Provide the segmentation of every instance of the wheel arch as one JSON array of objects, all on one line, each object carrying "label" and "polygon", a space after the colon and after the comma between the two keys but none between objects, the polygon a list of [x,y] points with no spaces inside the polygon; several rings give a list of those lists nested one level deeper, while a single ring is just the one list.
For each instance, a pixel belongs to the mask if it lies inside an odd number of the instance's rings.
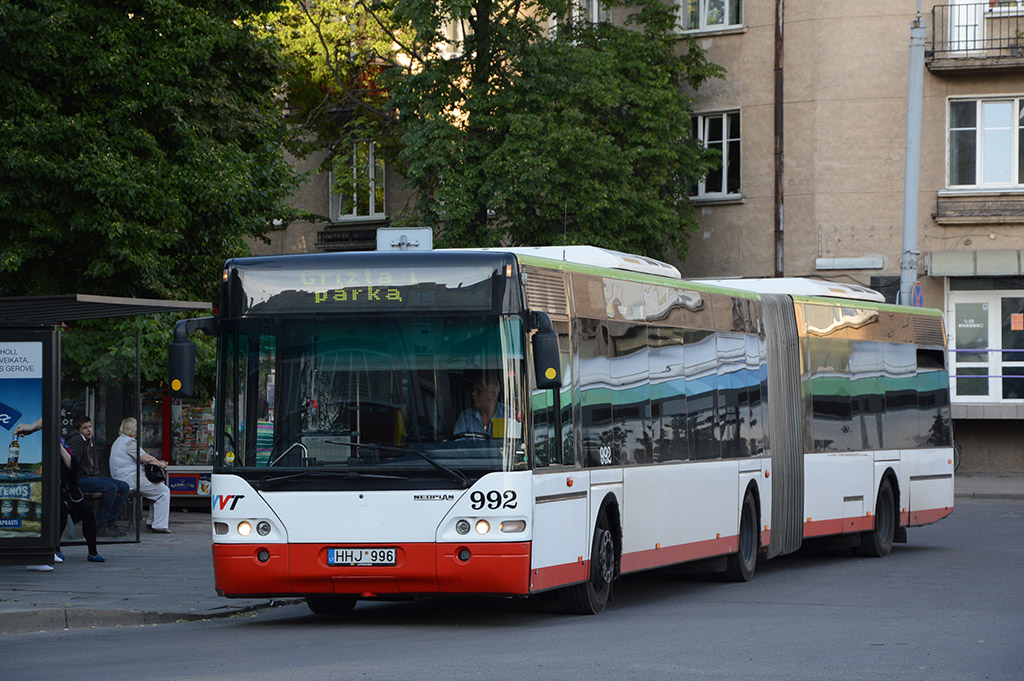
[{"label": "wheel arch", "polygon": [[[615,548],[615,563],[614,574],[617,578],[621,572],[621,560],[623,543],[621,513],[618,499],[614,493],[610,491],[601,500],[598,511],[594,516],[594,521],[592,532],[596,531],[597,521],[603,514],[608,522]],[[589,545],[593,545],[593,534],[591,536]]]},{"label": "wheel arch", "polygon": [[[762,509],[760,491],[756,480],[750,480],[746,486],[743,494],[740,498],[740,506],[741,512],[743,502],[748,494],[752,496],[754,503],[756,514],[755,523],[757,532],[755,533],[759,552],[764,547],[761,541],[761,531],[763,527],[762,520]],[[737,534],[739,531],[739,527],[742,520],[741,514],[737,519]]]},{"label": "wheel arch", "polygon": [[895,525],[895,530],[903,526],[901,508],[901,491],[899,481],[899,477],[892,466],[887,466],[879,479],[872,504],[872,513],[875,513],[875,507],[882,484],[886,481],[888,481],[893,494]]}]

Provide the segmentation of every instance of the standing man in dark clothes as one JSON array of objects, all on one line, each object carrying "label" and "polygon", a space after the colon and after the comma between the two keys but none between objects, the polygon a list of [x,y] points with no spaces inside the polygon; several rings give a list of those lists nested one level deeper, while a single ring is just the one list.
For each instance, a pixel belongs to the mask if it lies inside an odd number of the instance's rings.
[{"label": "standing man in dark clothes", "polygon": [[128,484],[102,475],[93,437],[91,418],[81,416],[75,418],[73,425],[76,433],[70,435],[66,441],[74,459],[73,465],[78,487],[82,492],[89,493],[100,492],[102,496],[97,517],[98,535],[102,537],[122,537],[125,533],[117,528],[116,521],[120,514],[130,489]]}]

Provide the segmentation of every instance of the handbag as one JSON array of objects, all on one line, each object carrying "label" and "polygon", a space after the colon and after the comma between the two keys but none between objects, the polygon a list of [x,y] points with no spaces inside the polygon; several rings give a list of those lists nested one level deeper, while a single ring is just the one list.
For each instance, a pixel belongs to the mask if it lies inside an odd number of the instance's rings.
[{"label": "handbag", "polygon": [[144,464],[144,473],[146,478],[153,483],[161,483],[165,482],[166,478],[164,471],[161,467],[155,464],[146,463],[148,464]]}]

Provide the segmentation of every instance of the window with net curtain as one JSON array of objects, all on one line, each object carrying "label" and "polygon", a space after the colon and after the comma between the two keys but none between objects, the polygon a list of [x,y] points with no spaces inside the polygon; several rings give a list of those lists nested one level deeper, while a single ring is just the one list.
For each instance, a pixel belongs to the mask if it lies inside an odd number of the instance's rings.
[{"label": "window with net curtain", "polygon": [[743,19],[743,0],[682,0],[680,7],[680,28],[685,31],[716,30],[742,25]]},{"label": "window with net curtain", "polygon": [[948,129],[949,160],[948,183],[949,187],[1020,187],[1024,181],[1024,96],[1011,98],[951,100],[949,106]]}]

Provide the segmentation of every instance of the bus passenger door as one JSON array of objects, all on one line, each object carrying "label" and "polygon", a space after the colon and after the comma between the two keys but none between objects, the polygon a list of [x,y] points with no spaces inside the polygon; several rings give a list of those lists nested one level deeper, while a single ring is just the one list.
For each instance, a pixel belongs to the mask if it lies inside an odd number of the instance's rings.
[{"label": "bus passenger door", "polygon": [[589,523],[588,500],[589,472],[563,466],[554,466],[547,470],[537,469],[534,475],[534,499],[533,540],[531,556],[531,592],[538,592],[582,581],[587,578]]},{"label": "bus passenger door", "polygon": [[[537,390],[532,373],[530,402],[534,463],[533,488],[534,502],[531,562],[531,591],[536,592],[580,582],[587,578],[588,543],[590,538],[589,501],[590,475],[577,463],[573,424],[575,419],[574,408],[580,402],[573,392],[573,368],[570,363],[568,323],[555,321],[553,325],[558,332],[563,386],[557,391],[561,417],[556,419],[555,390]],[[561,422],[560,448],[556,440],[556,424]]]}]

